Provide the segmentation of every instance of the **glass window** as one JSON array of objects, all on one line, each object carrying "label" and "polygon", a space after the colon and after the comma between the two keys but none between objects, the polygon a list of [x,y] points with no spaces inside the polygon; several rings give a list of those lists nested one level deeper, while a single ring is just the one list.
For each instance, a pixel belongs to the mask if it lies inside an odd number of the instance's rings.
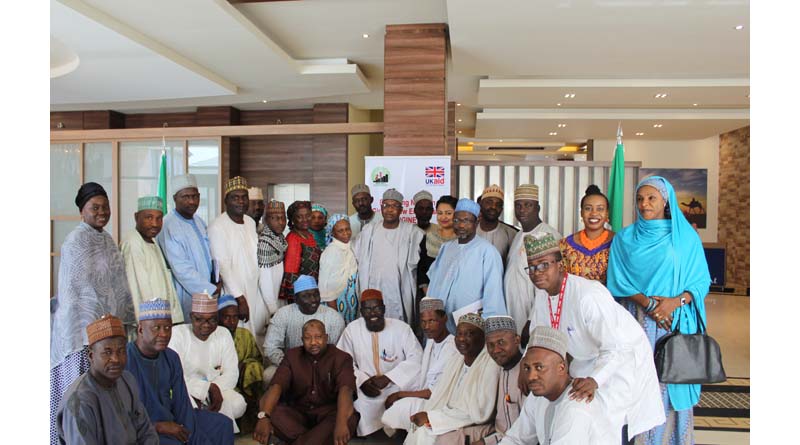
[{"label": "glass window", "polygon": [[[119,224],[121,239],[124,234],[135,228],[134,214],[136,211],[138,198],[144,196],[157,195],[162,148],[162,141],[120,142],[120,219]],[[166,142],[167,164],[167,177],[185,174],[184,166],[183,141],[168,141]],[[168,199],[168,210],[175,206]]]},{"label": "glass window", "polygon": [[79,213],[75,203],[75,196],[80,186],[80,144],[51,144],[50,153],[50,215],[75,215]]},{"label": "glass window", "polygon": [[[109,199],[109,203],[113,216],[115,213],[115,206],[113,189],[112,164],[112,153],[113,147],[111,142],[101,142],[97,143],[86,143],[84,146],[84,180],[87,182],[92,181],[101,185],[107,192]],[[114,236],[114,231],[117,223],[113,217],[112,217],[104,229],[112,236]]]},{"label": "glass window", "polygon": [[197,212],[209,225],[221,212],[220,206],[219,175],[220,170],[219,147],[217,140],[188,140],[188,159],[189,173],[195,175],[198,183],[198,188],[200,195],[200,205]]}]

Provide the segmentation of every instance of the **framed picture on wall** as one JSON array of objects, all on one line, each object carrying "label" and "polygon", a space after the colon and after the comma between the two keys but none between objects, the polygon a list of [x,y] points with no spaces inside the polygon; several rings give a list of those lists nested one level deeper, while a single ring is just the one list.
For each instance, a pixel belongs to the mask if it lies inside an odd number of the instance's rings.
[{"label": "framed picture on wall", "polygon": [[675,190],[680,209],[689,222],[696,225],[699,230],[707,227],[707,169],[681,169],[659,168],[639,168],[639,181],[651,176],[661,176],[668,180]]}]

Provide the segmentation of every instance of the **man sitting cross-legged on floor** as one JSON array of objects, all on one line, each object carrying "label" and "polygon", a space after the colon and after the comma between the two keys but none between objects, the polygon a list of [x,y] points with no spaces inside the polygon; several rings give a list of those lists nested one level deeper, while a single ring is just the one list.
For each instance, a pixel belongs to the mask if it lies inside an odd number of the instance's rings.
[{"label": "man sitting cross-legged on floor", "polygon": [[260,402],[259,419],[253,435],[254,440],[266,444],[272,431],[281,439],[295,445],[346,445],[355,432],[358,422],[358,416],[353,407],[353,397],[356,390],[356,384],[352,357],[328,342],[325,326],[320,320],[312,319],[304,324],[302,330],[303,346],[287,350],[285,356],[271,381],[270,387]]}]

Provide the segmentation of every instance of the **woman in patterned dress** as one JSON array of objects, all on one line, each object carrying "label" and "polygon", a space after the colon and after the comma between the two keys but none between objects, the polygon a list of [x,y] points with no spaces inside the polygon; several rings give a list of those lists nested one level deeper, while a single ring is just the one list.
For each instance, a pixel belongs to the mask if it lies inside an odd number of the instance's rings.
[{"label": "woman in patterned dress", "polygon": [[292,303],[294,294],[293,284],[300,275],[308,275],[317,280],[319,276],[319,263],[322,251],[318,246],[313,235],[310,231],[311,205],[310,201],[294,201],[287,210],[287,218],[290,232],[286,237],[287,247],[284,262],[284,272],[278,299],[284,300],[288,303]]},{"label": "woman in patterned dress", "polygon": [[604,227],[609,218],[607,198],[596,185],[589,185],[580,204],[580,214],[584,225],[584,229],[561,240],[560,245],[565,269],[568,273],[589,279],[599,281],[605,284],[610,248],[614,233]]},{"label": "woman in patterned dress", "polygon": [[358,290],[358,269],[357,262],[350,243],[352,232],[347,214],[332,214],[328,220],[327,227],[328,236],[327,243],[327,248],[323,251],[320,262],[320,268],[319,289],[321,297],[321,301],[326,303],[332,308],[337,309],[344,319],[346,324],[358,318],[358,301],[360,292]]}]

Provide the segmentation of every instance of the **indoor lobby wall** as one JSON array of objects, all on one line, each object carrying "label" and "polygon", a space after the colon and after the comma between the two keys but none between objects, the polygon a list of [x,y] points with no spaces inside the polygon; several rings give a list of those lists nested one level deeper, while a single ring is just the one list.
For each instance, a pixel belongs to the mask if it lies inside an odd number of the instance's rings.
[{"label": "indoor lobby wall", "polygon": [[[625,162],[638,161],[642,163],[641,168],[676,168],[707,169],[708,184],[707,193],[707,228],[697,230],[703,242],[713,243],[718,241],[718,233],[719,207],[718,202],[719,190],[720,150],[719,135],[700,140],[676,141],[665,141],[637,140],[630,138],[623,140],[625,149]],[[616,145],[616,140],[602,140],[594,139],[594,161],[613,161],[613,156]],[[606,195],[608,190],[603,190]]]},{"label": "indoor lobby wall", "polygon": [[724,244],[726,248],[726,285],[734,287],[750,287],[750,126],[720,135],[719,139],[720,161],[719,181],[721,193],[719,197],[719,242]]}]

